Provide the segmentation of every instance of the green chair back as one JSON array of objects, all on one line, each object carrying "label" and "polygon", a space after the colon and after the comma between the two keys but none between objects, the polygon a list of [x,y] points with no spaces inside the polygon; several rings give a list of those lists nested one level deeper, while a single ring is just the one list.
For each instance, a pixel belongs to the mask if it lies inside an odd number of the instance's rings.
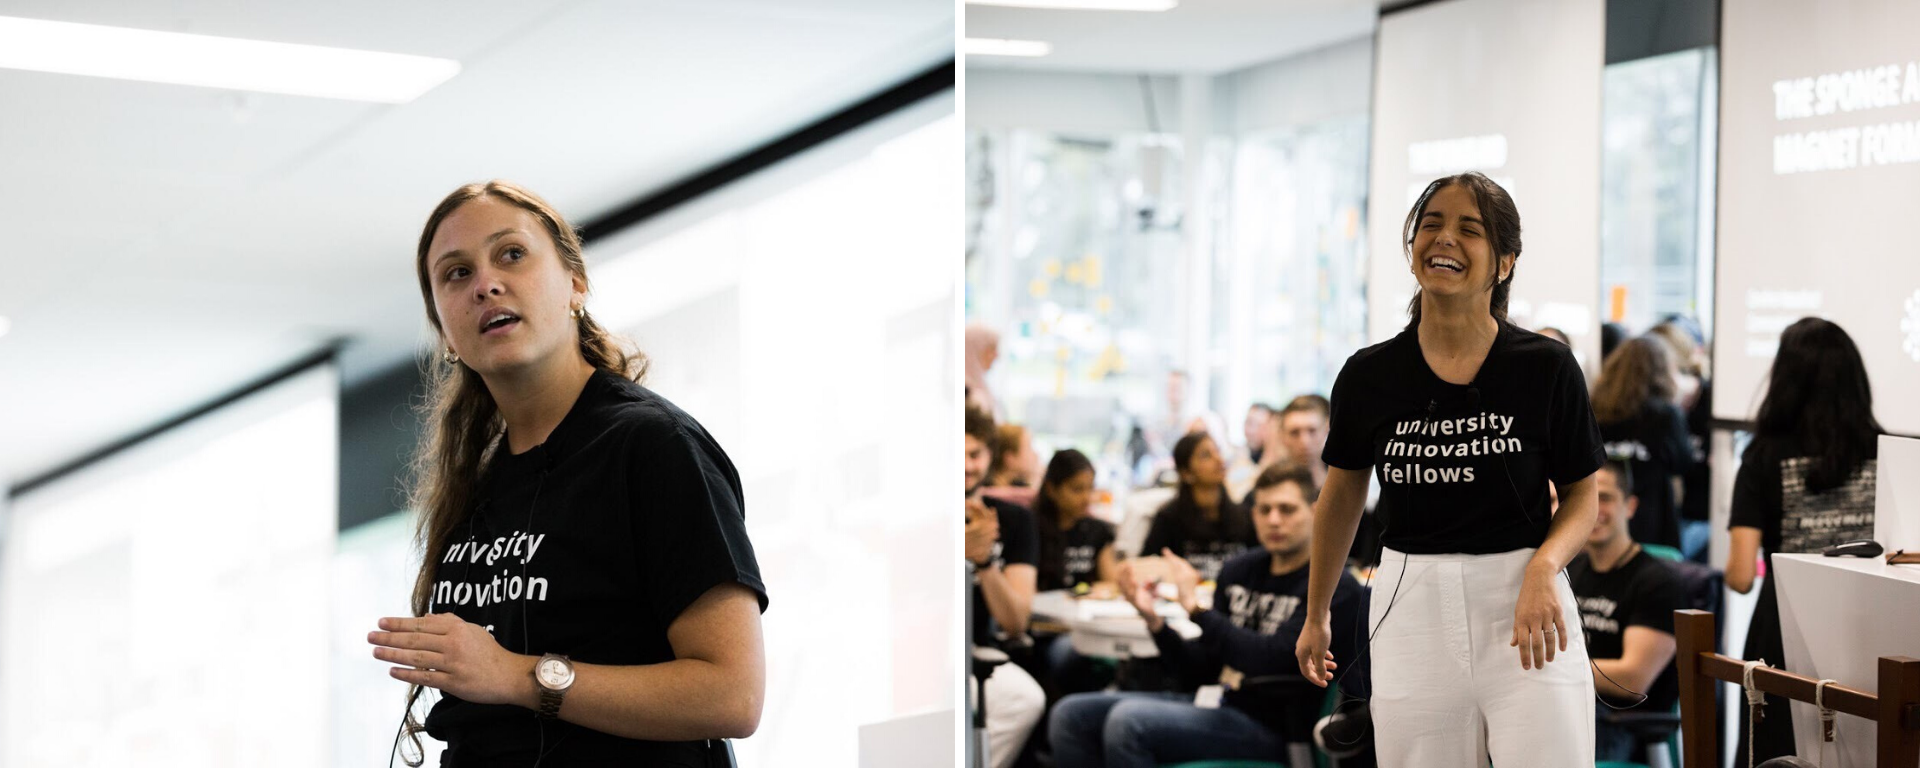
[{"label": "green chair back", "polygon": [[1674,547],[1657,544],[1640,544],[1646,553],[1667,561],[1679,561],[1684,559],[1681,551]]}]

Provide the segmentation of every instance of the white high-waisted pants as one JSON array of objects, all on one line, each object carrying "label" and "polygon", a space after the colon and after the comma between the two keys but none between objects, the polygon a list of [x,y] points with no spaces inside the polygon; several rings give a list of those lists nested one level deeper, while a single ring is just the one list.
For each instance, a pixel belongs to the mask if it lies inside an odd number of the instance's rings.
[{"label": "white high-waisted pants", "polygon": [[1381,768],[1485,768],[1490,757],[1495,768],[1590,768],[1594,763],[1595,692],[1576,601],[1564,577],[1554,578],[1569,644],[1542,668],[1522,670],[1518,648],[1511,646],[1514,612],[1525,569],[1536,550],[1530,548],[1489,555],[1407,555],[1387,548],[1372,583],[1368,628],[1378,627],[1371,644],[1373,693],[1371,704],[1376,750]]}]

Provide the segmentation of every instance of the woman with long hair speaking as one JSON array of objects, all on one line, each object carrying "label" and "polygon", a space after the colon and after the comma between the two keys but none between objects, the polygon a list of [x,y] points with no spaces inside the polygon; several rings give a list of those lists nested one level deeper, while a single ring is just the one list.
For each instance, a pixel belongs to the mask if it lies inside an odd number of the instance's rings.
[{"label": "woman with long hair speaking", "polygon": [[[749,736],[757,727],[764,696],[765,667],[760,618],[768,600],[745,528],[740,478],[725,452],[692,417],[640,384],[647,360],[628,351],[585,310],[589,287],[579,236],[548,203],[516,184],[497,181],[463,186],[446,197],[428,218],[416,252],[416,271],[428,318],[443,346],[431,370],[426,438],[416,459],[413,507],[419,514],[416,540],[424,556],[412,593],[413,616],[383,618],[369,637],[376,658],[395,664],[390,675],[412,684],[404,727],[416,747],[407,763],[418,766],[419,730],[445,742],[445,766],[620,764],[707,766],[711,739]],[[413,716],[412,703],[423,686],[441,692],[423,726]]]}]

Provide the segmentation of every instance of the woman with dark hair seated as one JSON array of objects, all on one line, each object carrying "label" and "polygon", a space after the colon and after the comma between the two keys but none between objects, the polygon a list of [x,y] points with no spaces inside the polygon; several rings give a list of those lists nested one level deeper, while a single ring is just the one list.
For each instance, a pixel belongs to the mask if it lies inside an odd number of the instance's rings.
[{"label": "woman with dark hair seated", "polygon": [[[1039,590],[1075,589],[1115,579],[1114,525],[1091,515],[1095,478],[1095,467],[1085,455],[1073,448],[1055,452],[1038,486],[1033,509],[1038,545],[1038,586]],[[1044,650],[1045,668],[1037,671],[1049,684],[1051,697],[1095,688],[1105,683],[1095,675],[1091,664],[1073,650],[1068,634],[1045,636],[1035,632],[1035,640]]]},{"label": "woman with dark hair seated", "polygon": [[1225,488],[1225,462],[1215,442],[1204,431],[1184,435],[1171,451],[1180,480],[1176,497],[1160,508],[1154,517],[1140,554],[1150,556],[1168,550],[1193,564],[1204,580],[1213,580],[1225,561],[1245,550],[1258,545],[1245,509],[1229,498]]},{"label": "woman with dark hair seated", "polygon": [[1666,343],[1654,336],[1642,336],[1624,341],[1606,361],[1592,393],[1592,409],[1610,458],[1627,462],[1634,477],[1640,506],[1630,522],[1630,533],[1637,543],[1681,547],[1678,502],[1680,479],[1692,466],[1693,450],[1687,431],[1686,417],[1675,402],[1678,366]]}]

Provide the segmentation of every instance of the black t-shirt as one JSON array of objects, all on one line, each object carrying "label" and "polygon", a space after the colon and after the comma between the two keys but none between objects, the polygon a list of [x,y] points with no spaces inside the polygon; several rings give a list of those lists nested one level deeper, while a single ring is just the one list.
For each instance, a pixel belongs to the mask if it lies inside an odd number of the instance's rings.
[{"label": "black t-shirt", "polygon": [[[1869,458],[1841,485],[1815,493],[1807,489],[1807,476],[1813,465],[1807,451],[1797,438],[1781,436],[1756,436],[1747,447],[1736,475],[1731,503],[1729,527],[1752,527],[1762,531],[1761,543],[1769,574],[1775,573],[1771,557],[1777,553],[1809,553],[1849,540],[1873,538],[1877,461]],[[1746,659],[1776,659],[1784,656],[1784,642],[1777,601],[1776,578],[1762,579],[1743,654]]]},{"label": "black t-shirt", "polygon": [[[1222,703],[1244,710],[1279,735],[1298,737],[1317,717],[1325,691],[1303,681],[1293,652],[1306,618],[1305,608],[1310,569],[1304,566],[1286,574],[1271,574],[1271,555],[1262,549],[1241,553],[1224,563],[1219,573],[1211,609],[1194,617],[1203,632],[1197,640],[1185,641],[1168,625],[1154,636],[1164,663],[1189,687],[1217,683],[1223,666],[1229,666],[1245,676],[1240,689],[1226,691]],[[1351,695],[1366,696],[1369,667],[1360,651],[1365,642],[1360,618],[1365,612],[1367,590],[1343,568],[1331,604],[1332,651],[1341,669],[1340,686]]]},{"label": "black t-shirt", "polygon": [[1376,512],[1385,546],[1410,554],[1489,554],[1542,545],[1550,517],[1547,480],[1563,486],[1586,478],[1601,466],[1604,456],[1583,376],[1568,347],[1543,336],[1503,323],[1484,363],[1469,386],[1443,382],[1424,361],[1414,328],[1354,354],[1343,367],[1332,390],[1329,435],[1322,457],[1326,464],[1357,472],[1373,468],[1382,488]]},{"label": "black t-shirt", "polygon": [[[999,540],[993,547],[989,562],[1003,567],[1013,565],[1035,566],[1038,553],[1037,534],[1032,513],[1025,508],[996,498],[982,496],[981,501],[998,516]],[[985,647],[995,646],[993,621],[981,589],[975,583],[972,587],[974,644]]]},{"label": "black t-shirt", "polygon": [[1260,548],[1247,509],[1232,501],[1223,490],[1220,494],[1217,517],[1210,521],[1186,493],[1180,493],[1156,512],[1139,554],[1143,556],[1157,556],[1164,548],[1189,561],[1204,579],[1216,579],[1222,565],[1231,558],[1247,550]]},{"label": "black t-shirt", "polygon": [[[1590,656],[1595,659],[1619,659],[1624,654],[1624,635],[1628,627],[1641,626],[1673,635],[1673,611],[1688,607],[1680,579],[1666,563],[1641,551],[1606,573],[1596,572],[1584,551],[1568,564],[1566,572],[1580,612]],[[1671,660],[1645,693],[1648,698],[1637,709],[1652,712],[1668,712],[1678,699],[1677,664]],[[1634,699],[1608,698],[1614,707],[1632,706]]]},{"label": "black t-shirt", "polygon": [[1709,519],[1710,478],[1709,449],[1712,432],[1711,399],[1711,381],[1702,379],[1698,397],[1692,409],[1687,414],[1687,427],[1693,462],[1682,475],[1683,495],[1680,511],[1681,519],[1691,521],[1705,521]]},{"label": "black t-shirt", "polygon": [[[744,524],[742,486],[733,464],[715,441],[692,417],[640,384],[597,370],[546,442],[518,455],[509,454],[503,436],[486,470],[475,512],[456,530],[446,551],[439,552],[430,612],[449,612],[488,629],[506,650],[521,654],[560,653],[581,664],[654,665],[676,658],[666,633],[675,619],[710,588],[734,581],[756,592],[764,611],[768,598]],[[513,705],[480,705],[444,693],[425,720],[429,735],[446,742],[443,766],[531,765],[543,740],[548,765],[703,765],[702,742],[652,742],[622,738],[558,720],[537,721],[533,710]]]},{"label": "black t-shirt", "polygon": [[[1098,557],[1100,552],[1115,542],[1114,525],[1092,517],[1082,517],[1052,540],[1060,549],[1056,556],[1041,557],[1042,571],[1039,576],[1039,590],[1070,589],[1081,583],[1092,583],[1098,579]],[[1046,567],[1052,563],[1058,563],[1058,569]],[[1046,521],[1039,521],[1037,525],[1047,525]]]},{"label": "black t-shirt", "polygon": [[1629,520],[1629,531],[1634,541],[1679,547],[1679,520],[1672,493],[1672,479],[1692,466],[1693,451],[1684,416],[1676,405],[1665,401],[1648,401],[1634,417],[1619,422],[1598,425],[1609,458],[1626,461],[1632,474],[1634,494],[1639,500],[1634,516]]}]

